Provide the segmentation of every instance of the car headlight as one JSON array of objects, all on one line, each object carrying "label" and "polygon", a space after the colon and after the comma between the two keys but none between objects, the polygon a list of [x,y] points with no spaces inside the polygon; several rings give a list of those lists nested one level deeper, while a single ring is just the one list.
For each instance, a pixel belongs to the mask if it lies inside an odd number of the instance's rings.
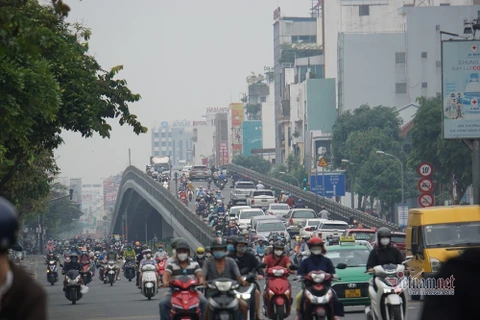
[{"label": "car headlight", "polygon": [[216,281],[215,284],[216,288],[220,291],[222,292],[226,292],[230,290],[232,286],[232,282],[224,282]]},{"label": "car headlight", "polygon": [[438,259],[432,258],[430,258],[431,271],[434,272],[439,272],[441,267],[441,263]]}]

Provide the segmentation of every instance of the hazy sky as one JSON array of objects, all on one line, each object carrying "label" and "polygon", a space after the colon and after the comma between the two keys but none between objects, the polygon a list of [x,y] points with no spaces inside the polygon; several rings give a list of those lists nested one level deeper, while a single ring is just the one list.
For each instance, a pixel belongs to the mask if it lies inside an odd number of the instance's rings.
[{"label": "hazy sky", "polygon": [[[119,76],[126,79],[130,88],[143,97],[141,101],[131,105],[131,112],[137,115],[142,124],[150,128],[164,120],[169,121],[185,119],[200,120],[207,107],[227,106],[231,102],[238,102],[241,93],[246,91],[245,78],[252,72],[263,72],[264,66],[273,66],[273,12],[277,5],[281,7],[283,16],[307,16],[311,0],[203,0],[65,0],[72,10],[69,16],[70,21],[81,22],[92,29],[93,34],[90,43],[90,51],[105,69],[121,64],[125,67]],[[57,161],[63,176],[83,178],[85,182],[96,182],[100,179],[118,173],[128,165],[128,148],[132,154],[132,164],[142,169],[148,163],[151,152],[151,132],[137,137],[129,127],[120,127],[115,120],[111,139],[93,138],[83,140],[79,134],[68,132],[62,133],[65,143],[56,151]]]}]

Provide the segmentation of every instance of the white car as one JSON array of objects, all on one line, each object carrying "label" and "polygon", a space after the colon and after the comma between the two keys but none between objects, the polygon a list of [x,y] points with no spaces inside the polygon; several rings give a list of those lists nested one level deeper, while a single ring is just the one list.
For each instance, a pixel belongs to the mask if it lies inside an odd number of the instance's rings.
[{"label": "white car", "polygon": [[252,208],[250,209],[246,209],[240,210],[236,218],[236,222],[239,227],[250,227],[251,225],[251,221],[253,217],[258,216],[265,215],[264,211],[262,209],[256,208]]},{"label": "white car", "polygon": [[271,203],[266,210],[266,213],[272,215],[274,215],[280,218],[288,214],[290,210],[290,208],[288,204],[282,203]]},{"label": "white car", "polygon": [[330,236],[334,238],[339,238],[344,234],[348,227],[348,223],[344,221],[338,220],[327,220],[320,222],[319,226],[318,226],[316,231],[313,232],[313,235],[322,238],[325,242]]},{"label": "white car", "polygon": [[183,166],[182,170],[180,171],[183,173],[188,177],[191,169],[192,169],[192,166]]},{"label": "white car", "polygon": [[251,209],[251,207],[247,206],[234,206],[230,208],[228,212],[228,219],[235,219],[240,211],[246,209]]},{"label": "white car", "polygon": [[309,236],[311,237],[314,231],[316,231],[320,223],[320,222],[327,221],[329,220],[327,219],[307,219],[305,223],[305,226],[299,230],[299,236]]}]

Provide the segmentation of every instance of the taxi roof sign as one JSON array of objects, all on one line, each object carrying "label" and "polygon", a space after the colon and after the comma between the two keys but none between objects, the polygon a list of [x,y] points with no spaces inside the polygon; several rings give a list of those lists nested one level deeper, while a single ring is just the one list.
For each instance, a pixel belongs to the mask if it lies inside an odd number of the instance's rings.
[{"label": "taxi roof sign", "polygon": [[355,237],[353,236],[343,236],[341,237],[340,237],[339,241],[342,242],[355,242]]}]

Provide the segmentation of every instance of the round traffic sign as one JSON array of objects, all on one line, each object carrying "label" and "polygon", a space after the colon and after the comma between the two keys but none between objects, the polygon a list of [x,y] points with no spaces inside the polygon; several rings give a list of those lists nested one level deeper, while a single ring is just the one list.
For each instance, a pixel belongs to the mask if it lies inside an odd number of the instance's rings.
[{"label": "round traffic sign", "polygon": [[423,178],[419,180],[418,185],[418,190],[422,192],[423,193],[428,193],[432,191],[434,186],[432,180],[431,180],[428,178]]},{"label": "round traffic sign", "polygon": [[429,207],[434,205],[434,200],[432,195],[428,194],[422,194],[421,196],[420,194],[419,201],[418,199],[420,206],[424,207]]},{"label": "round traffic sign", "polygon": [[424,177],[428,177],[432,175],[433,174],[433,170],[432,165],[426,162],[422,162],[417,168],[417,172],[420,176]]}]

